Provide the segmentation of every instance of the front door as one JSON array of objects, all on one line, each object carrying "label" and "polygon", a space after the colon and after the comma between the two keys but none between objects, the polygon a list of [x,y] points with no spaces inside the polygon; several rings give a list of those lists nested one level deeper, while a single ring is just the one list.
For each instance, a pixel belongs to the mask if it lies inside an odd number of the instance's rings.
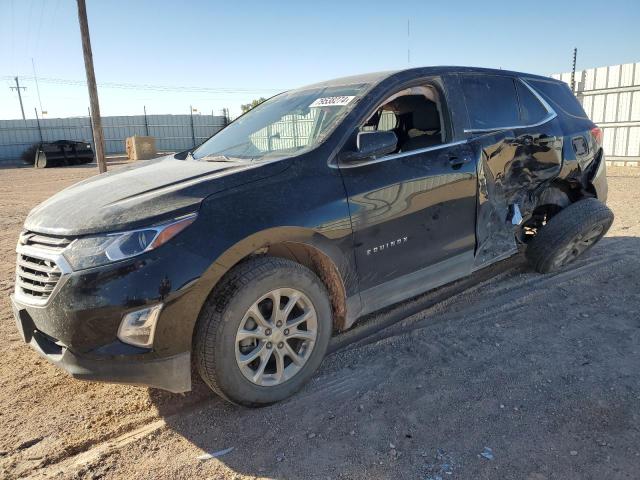
[{"label": "front door", "polygon": [[[449,123],[452,113],[447,109],[444,94],[437,84],[426,84],[393,92],[361,126],[360,130],[392,130],[398,138],[397,150],[389,155],[355,164],[341,163],[340,168],[348,197],[354,240],[354,246],[363,310],[363,314],[416,295],[470,273],[474,258],[477,179],[475,158],[466,140],[453,141],[453,130]],[[354,148],[352,143],[344,149]]]},{"label": "front door", "polygon": [[475,165],[471,160],[471,154],[463,143],[437,146],[431,151],[395,154],[378,163],[351,168],[341,168],[347,192],[351,214],[357,265],[361,291],[383,284],[454,258],[467,255],[472,259],[475,241],[476,180]]}]

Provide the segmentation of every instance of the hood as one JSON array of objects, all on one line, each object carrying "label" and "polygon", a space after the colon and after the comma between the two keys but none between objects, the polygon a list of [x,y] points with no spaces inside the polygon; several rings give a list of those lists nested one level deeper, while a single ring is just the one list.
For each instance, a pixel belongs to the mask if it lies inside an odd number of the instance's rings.
[{"label": "hood", "polygon": [[92,177],[61,191],[32,210],[25,221],[25,229],[46,234],[70,236],[119,231],[147,226],[180,215],[196,211],[204,198],[220,191],[271,176],[282,171],[290,164],[286,161],[261,162],[253,163],[206,162],[190,160],[177,160],[172,155],[153,160],[142,162],[110,172]]}]

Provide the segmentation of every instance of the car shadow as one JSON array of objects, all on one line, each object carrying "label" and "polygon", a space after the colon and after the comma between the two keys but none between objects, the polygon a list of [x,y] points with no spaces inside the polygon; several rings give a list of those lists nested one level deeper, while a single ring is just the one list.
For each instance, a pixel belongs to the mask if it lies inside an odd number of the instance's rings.
[{"label": "car shadow", "polygon": [[[592,435],[588,422],[576,412],[581,408],[589,408],[593,391],[601,391],[608,380],[606,368],[594,380],[558,385],[560,372],[568,377],[585,368],[563,354],[573,348],[573,338],[557,334],[554,327],[586,303],[577,299],[589,281],[595,295],[610,295],[618,281],[631,278],[640,266],[640,237],[606,237],[582,258],[557,273],[542,276],[530,269],[520,254],[464,279],[364,318],[352,330],[333,339],[330,355],[312,381],[289,400],[256,410],[230,405],[212,394],[194,372],[194,391],[181,397],[150,388],[149,396],[170,429],[206,453],[227,452],[214,460],[200,461],[194,452],[193,463],[206,471],[207,462],[220,462],[238,474],[279,478],[435,478],[456,471],[465,478],[491,478],[499,466],[512,468],[495,477],[532,478],[527,475],[546,463],[545,453],[529,447],[539,441],[562,449],[569,438],[544,429],[549,407],[544,399],[553,399],[554,421],[566,420],[572,438]],[[604,313],[595,306],[574,320],[586,328]],[[427,335],[410,345],[392,340],[420,327]],[[531,306],[545,311],[532,323],[515,315],[521,303],[534,315]],[[487,446],[503,445],[502,457],[493,462],[478,454]],[[553,467],[561,479],[571,475],[570,465],[562,462]],[[375,353],[391,341],[396,353],[380,359]],[[640,297],[623,307],[640,313]],[[533,333],[549,345],[522,340]],[[609,426],[599,423],[600,438],[606,438]],[[529,399],[525,410],[513,397]],[[500,325],[512,325],[509,335],[501,333]],[[464,312],[484,312],[475,321]],[[536,382],[539,375],[550,380],[541,387]],[[513,351],[502,351],[498,345],[513,345]],[[446,315],[452,303],[459,314]],[[531,358],[542,358],[531,371]],[[637,419],[624,428],[639,428]],[[408,317],[422,317],[412,325]],[[606,467],[603,462],[590,473]],[[557,349],[548,346],[559,341]],[[637,382],[639,374],[628,381]]]}]

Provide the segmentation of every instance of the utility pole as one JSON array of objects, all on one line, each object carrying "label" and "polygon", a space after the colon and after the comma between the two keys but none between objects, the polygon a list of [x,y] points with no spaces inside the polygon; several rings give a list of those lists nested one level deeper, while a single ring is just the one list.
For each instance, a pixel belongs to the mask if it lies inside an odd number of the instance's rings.
[{"label": "utility pole", "polygon": [[36,115],[37,125],[38,129],[41,143],[43,142],[43,138],[41,126],[39,120],[38,114],[37,112],[37,108],[34,107],[35,117]]},{"label": "utility pole", "polygon": [[190,122],[192,137],[193,148],[197,147],[196,146],[195,132],[194,128],[193,113],[193,108],[191,104],[190,107]]},{"label": "utility pole", "polygon": [[144,116],[145,128],[146,136],[149,136],[149,127],[148,122],[146,108],[146,106],[147,105],[143,106],[144,112]]},{"label": "utility pole", "polygon": [[577,48],[574,48],[573,53],[573,58],[571,76],[571,89],[573,93],[575,90],[575,78],[576,68],[577,52]]},{"label": "utility pole", "polygon": [[20,88],[18,76],[14,77],[16,85],[16,87],[10,87],[11,90],[17,90],[23,120],[26,121],[21,94],[21,89],[26,91],[26,87],[21,87]]},{"label": "utility pole", "polygon": [[103,128],[102,130],[101,119],[93,61],[87,17],[85,0],[77,0],[78,11],[84,59],[90,102],[90,110],[92,122],[92,128],[97,162],[100,174],[106,172],[107,168],[105,158]]},{"label": "utility pole", "polygon": [[90,106],[89,108],[88,106],[89,129],[91,134],[91,142],[93,146],[94,152],[96,149],[95,144],[95,140],[94,135],[92,118]]}]

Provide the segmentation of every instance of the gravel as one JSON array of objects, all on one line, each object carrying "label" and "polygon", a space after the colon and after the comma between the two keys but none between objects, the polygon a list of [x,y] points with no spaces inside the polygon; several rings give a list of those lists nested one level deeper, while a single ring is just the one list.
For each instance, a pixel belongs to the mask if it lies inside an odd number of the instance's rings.
[{"label": "gravel", "polygon": [[[291,400],[252,411],[228,405],[210,394],[199,381],[190,395],[175,395],[148,388],[82,382],[69,378],[22,344],[15,329],[8,299],[13,286],[16,239],[28,210],[53,193],[96,172],[88,167],[37,170],[32,168],[0,169],[2,216],[0,220],[0,347],[3,360],[0,364],[0,478],[43,477],[58,472],[58,478],[173,478],[438,479],[629,479],[640,471],[640,224],[640,171],[609,168],[610,200],[617,219],[607,237],[586,256],[559,273],[540,276],[516,259],[491,278],[482,277],[445,300],[427,303],[416,313],[412,301],[370,318],[368,324],[380,327],[370,332],[364,325],[330,356],[310,383]],[[200,462],[197,457],[232,447],[226,454]],[[160,419],[164,419],[147,434],[144,429]]]}]

